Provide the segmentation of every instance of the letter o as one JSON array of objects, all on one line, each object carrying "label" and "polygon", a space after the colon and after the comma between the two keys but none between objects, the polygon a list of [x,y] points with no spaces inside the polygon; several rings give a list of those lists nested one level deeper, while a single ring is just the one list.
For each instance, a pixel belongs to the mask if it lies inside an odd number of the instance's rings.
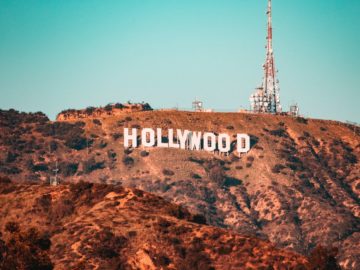
[{"label": "letter o", "polygon": [[[153,129],[149,128],[145,128],[143,129],[142,130],[141,138],[142,142],[142,145],[145,147],[153,147],[155,144],[155,131]],[[149,140],[148,142],[147,137],[149,134]]]},{"label": "letter o", "polygon": [[[223,153],[227,153],[230,152],[231,148],[231,143],[229,135],[227,134],[221,133],[223,134],[219,134],[218,139],[218,147],[219,151]],[[225,141],[225,147],[223,144]]]},{"label": "letter o", "polygon": [[[203,137],[204,143],[204,150],[211,152],[211,151],[215,151],[216,147],[216,138],[215,134],[211,133],[204,133]],[[209,143],[209,138],[210,140],[210,146]]]}]

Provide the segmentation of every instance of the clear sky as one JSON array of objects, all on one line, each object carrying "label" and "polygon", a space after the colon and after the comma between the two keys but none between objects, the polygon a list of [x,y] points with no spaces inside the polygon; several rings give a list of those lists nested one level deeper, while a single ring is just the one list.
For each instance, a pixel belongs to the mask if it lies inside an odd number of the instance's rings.
[{"label": "clear sky", "polygon": [[[156,108],[168,108],[176,106],[189,108],[194,98],[202,99],[206,107],[225,110],[235,110],[249,107],[248,98],[254,88],[261,83],[263,62],[265,57],[266,15],[267,0],[50,0],[0,0],[0,109],[14,108],[25,111],[43,111],[53,119],[58,112],[64,109],[103,105],[111,102],[146,101]],[[273,0],[274,47],[283,107],[287,110],[290,103],[296,101],[304,115],[312,117],[360,122],[360,0]]]}]

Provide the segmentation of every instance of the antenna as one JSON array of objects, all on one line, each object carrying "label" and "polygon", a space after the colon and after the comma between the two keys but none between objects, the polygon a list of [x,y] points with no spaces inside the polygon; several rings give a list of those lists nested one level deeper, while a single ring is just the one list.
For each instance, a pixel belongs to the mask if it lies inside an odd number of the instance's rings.
[{"label": "antenna", "polygon": [[250,100],[252,111],[256,112],[275,113],[280,113],[282,109],[281,109],[279,93],[280,89],[279,86],[279,82],[276,78],[277,71],[275,67],[275,61],[273,51],[273,39],[272,16],[272,7],[271,0],[268,0],[267,17],[267,33],[266,58],[265,62],[263,66],[264,72],[263,82],[261,86],[255,89],[255,92],[250,96]]}]

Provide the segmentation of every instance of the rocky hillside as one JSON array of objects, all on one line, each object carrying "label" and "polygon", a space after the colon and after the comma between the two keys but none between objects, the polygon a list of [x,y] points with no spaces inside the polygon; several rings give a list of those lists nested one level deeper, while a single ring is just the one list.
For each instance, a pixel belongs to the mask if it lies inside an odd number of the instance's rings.
[{"label": "rocky hillside", "polygon": [[[279,247],[309,255],[317,245],[338,248],[337,260],[343,269],[356,269],[360,267],[360,229],[359,225],[360,211],[360,138],[359,131],[353,126],[331,121],[316,120],[277,115],[260,115],[241,113],[195,113],[175,111],[152,111],[128,112],[103,118],[85,118],[80,121],[68,121],[48,122],[43,115],[22,115],[12,111],[0,111],[0,173],[9,177],[14,181],[47,182],[58,164],[60,179],[74,182],[90,179],[95,182],[114,184],[121,183],[123,187],[137,188],[154,193],[186,207],[193,213],[205,216],[208,224],[269,240]],[[251,151],[240,158],[233,154],[221,156],[206,152],[174,149],[151,148],[123,149],[123,127],[144,127],[177,128],[202,131],[251,134]]]},{"label": "rocky hillside", "polygon": [[87,107],[86,109],[82,110],[69,109],[61,112],[57,115],[57,121],[70,120],[79,120],[85,118],[95,118],[102,117],[115,116],[120,114],[127,113],[143,111],[150,111],[152,110],[151,106],[147,103],[137,103],[133,104],[129,103],[124,104],[118,103],[113,104],[109,104],[104,107]]},{"label": "rocky hillside", "polygon": [[204,217],[192,215],[186,210],[157,196],[135,189],[124,188],[119,186],[81,182],[77,184],[64,185],[53,187],[47,185],[11,184],[3,180],[0,184],[0,228],[2,232],[0,239],[0,269],[7,269],[156,269],[270,269],[266,266],[272,265],[272,269],[313,269],[321,264],[330,263],[329,257],[322,257],[323,253],[319,252],[310,259],[291,252],[277,249],[271,243],[247,236],[243,236],[223,229],[203,225]]}]

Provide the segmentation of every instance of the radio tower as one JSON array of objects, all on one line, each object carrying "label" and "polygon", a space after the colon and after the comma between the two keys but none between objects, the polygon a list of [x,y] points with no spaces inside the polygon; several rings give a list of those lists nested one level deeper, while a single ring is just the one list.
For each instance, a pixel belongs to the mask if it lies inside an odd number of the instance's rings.
[{"label": "radio tower", "polygon": [[251,107],[253,112],[276,113],[281,113],[281,108],[279,94],[279,82],[276,78],[277,69],[275,69],[275,65],[272,40],[273,36],[272,29],[272,9],[271,0],[268,0],[268,6],[267,15],[268,19],[267,26],[267,34],[266,57],[265,63],[263,66],[264,72],[264,76],[262,86],[258,87],[254,93],[250,97]]}]

